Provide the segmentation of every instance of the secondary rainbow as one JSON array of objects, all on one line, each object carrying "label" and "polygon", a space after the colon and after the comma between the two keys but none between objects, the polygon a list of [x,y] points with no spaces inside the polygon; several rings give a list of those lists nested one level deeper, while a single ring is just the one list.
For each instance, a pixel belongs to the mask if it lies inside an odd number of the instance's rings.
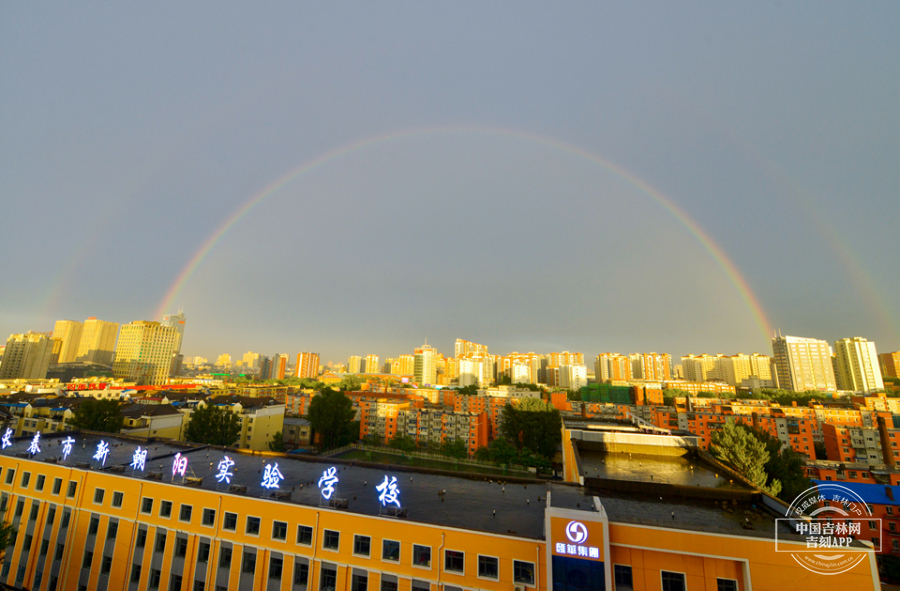
[{"label": "secondary rainbow", "polygon": [[560,150],[592,162],[628,181],[662,206],[684,225],[723,270],[751,312],[755,322],[764,338],[768,339],[772,333],[771,326],[763,309],[745,278],[717,243],[690,217],[669,198],[637,176],[597,155],[573,145],[554,139],[527,132],[498,128],[467,126],[446,126],[440,127],[416,128],[388,133],[364,139],[336,148],[297,167],[257,192],[238,208],[208,237],[185,265],[168,290],[153,317],[158,318],[163,316],[199,266],[225,234],[260,203],[294,180],[327,163],[364,148],[409,137],[433,134],[459,134],[464,133],[497,135],[533,142]]}]

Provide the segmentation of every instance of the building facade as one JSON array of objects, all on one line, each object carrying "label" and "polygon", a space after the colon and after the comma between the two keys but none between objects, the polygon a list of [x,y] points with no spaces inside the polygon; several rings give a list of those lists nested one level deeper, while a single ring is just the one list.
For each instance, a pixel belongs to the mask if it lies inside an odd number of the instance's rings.
[{"label": "building facade", "polygon": [[779,336],[772,339],[773,354],[776,366],[778,387],[801,392],[812,390],[835,392],[837,388],[831,358],[831,349],[827,342],[815,339],[789,336]]},{"label": "building facade", "polygon": [[7,341],[0,367],[0,379],[44,379],[48,371],[53,350],[53,341],[50,336],[44,333],[36,333],[31,332],[23,334],[12,334]]},{"label": "building facade", "polygon": [[884,384],[876,350],[874,343],[860,337],[840,339],[834,343],[834,360],[833,365],[837,389],[855,392],[868,392],[878,389],[884,389]]},{"label": "building facade", "polygon": [[122,325],[117,343],[113,371],[115,377],[132,380],[141,385],[164,385],[170,374],[171,362],[177,335],[175,328],[153,321],[135,321],[129,324]]}]

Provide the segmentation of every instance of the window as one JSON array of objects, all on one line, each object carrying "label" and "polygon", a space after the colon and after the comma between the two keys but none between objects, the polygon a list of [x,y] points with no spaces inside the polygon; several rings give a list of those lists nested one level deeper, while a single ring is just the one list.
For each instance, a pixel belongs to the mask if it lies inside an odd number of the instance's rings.
[{"label": "window", "polygon": [[368,580],[367,576],[364,572],[360,573],[354,569],[354,571],[351,577],[351,591],[367,591]]},{"label": "window", "polygon": [[193,591],[204,591],[205,589],[205,581],[197,580],[194,581]]},{"label": "window", "polygon": [[58,561],[62,559],[64,552],[64,545],[61,543],[57,543],[54,558],[55,561]]},{"label": "window", "polygon": [[23,545],[23,552],[27,552],[30,551],[32,542],[34,537],[30,534],[26,534],[24,538]]},{"label": "window", "polygon": [[464,573],[464,552],[452,550],[445,550],[445,562],[444,567],[445,571],[451,572]]},{"label": "window", "polygon": [[55,495],[59,495],[61,490],[62,480],[61,478],[54,478],[52,489],[52,494]]},{"label": "window", "polygon": [[152,514],[153,504],[153,498],[147,497],[143,497],[141,505],[141,513],[148,514]]},{"label": "window", "polygon": [[43,491],[45,483],[46,477],[42,474],[37,475],[35,490],[39,492]]},{"label": "window", "polygon": [[633,575],[631,566],[621,565],[614,565],[614,588],[618,591],[623,590],[627,590],[629,591],[633,589]]},{"label": "window", "polygon": [[210,527],[215,527],[216,510],[208,508],[204,508],[202,514],[202,525]]},{"label": "window", "polygon": [[717,578],[717,591],[738,591],[739,588],[737,580],[729,579]]},{"label": "window", "polygon": [[294,569],[294,578],[293,585],[305,585],[307,584],[309,568],[307,563],[297,562]]},{"label": "window", "polygon": [[329,530],[324,530],[323,543],[323,549],[335,550],[335,551],[339,549],[339,543],[340,533],[335,531]]},{"label": "window", "polygon": [[279,580],[282,578],[283,564],[283,559],[279,557],[274,557],[274,556],[270,558],[269,571],[269,579],[275,580]]},{"label": "window", "polygon": [[232,548],[228,547],[223,547],[220,549],[219,564],[219,568],[230,568],[232,556]]},{"label": "window", "polygon": [[90,519],[89,526],[88,535],[96,535],[99,528],[99,517],[93,515]]},{"label": "window", "polygon": [[132,571],[131,576],[131,582],[136,583],[140,581],[141,571],[141,564],[135,564]]},{"label": "window", "polygon": [[164,552],[166,543],[167,533],[165,532],[158,532],[156,535],[155,552]]},{"label": "window", "polygon": [[303,525],[299,525],[297,532],[297,544],[311,546],[312,544],[313,528],[308,526]]},{"label": "window", "polygon": [[83,557],[82,569],[83,568],[90,568],[93,558],[93,553],[90,551],[86,551]]},{"label": "window", "polygon": [[249,516],[247,517],[245,533],[249,535],[259,535],[260,529],[261,519],[258,517],[253,517]]},{"label": "window", "polygon": [[255,573],[256,560],[256,556],[255,552],[247,551],[243,552],[242,568],[242,572],[247,573]]},{"label": "window", "polygon": [[124,492],[115,491],[113,495],[112,503],[112,507],[117,508],[121,508],[123,504],[124,498]]},{"label": "window", "polygon": [[23,472],[20,484],[21,488],[27,488],[30,482],[31,473],[29,472]]},{"label": "window", "polygon": [[237,521],[237,513],[224,512],[223,530],[232,531],[232,532],[236,531]]},{"label": "window", "polygon": [[39,511],[39,502],[37,501],[33,501],[30,513],[29,520],[33,521],[37,519]]},{"label": "window", "polygon": [[273,521],[272,535],[272,539],[275,540],[285,541],[287,534],[287,523],[280,521]]},{"label": "window", "polygon": [[400,558],[400,542],[391,540],[383,540],[382,560],[395,562],[399,562]]},{"label": "window", "polygon": [[172,507],[173,505],[171,501],[162,500],[160,504],[160,518],[171,518]]},{"label": "window", "polygon": [[478,555],[478,577],[493,579],[499,579],[499,559],[495,557],[485,556]]},{"label": "window", "polygon": [[181,558],[185,557],[186,555],[188,543],[186,538],[178,537],[177,536],[175,544],[175,556]]},{"label": "window", "polygon": [[515,560],[513,562],[513,577],[514,583],[526,585],[530,586],[534,586],[535,574],[535,567],[534,563]]},{"label": "window", "polygon": [[24,499],[20,499],[17,501],[15,513],[15,517],[21,517],[24,511]]},{"label": "window", "polygon": [[200,542],[198,549],[198,553],[197,562],[204,563],[208,562],[211,548],[210,544],[206,542]]},{"label": "window", "polygon": [[47,525],[52,525],[53,521],[54,521],[56,512],[56,508],[52,506],[48,509],[47,516],[47,522],[46,520]]},{"label": "window", "polygon": [[104,489],[97,488],[94,493],[93,502],[96,504],[102,504],[104,499],[105,493]]},{"label": "window", "polygon": [[169,589],[180,590],[182,585],[182,576],[177,574],[172,574],[170,577]]},{"label": "window", "polygon": [[868,526],[870,530],[877,530],[878,528],[877,522],[875,521],[868,521]]},{"label": "window", "polygon": [[685,575],[686,574],[666,571],[661,571],[662,591],[686,591],[686,579]]},{"label": "window", "polygon": [[136,547],[144,547],[146,543],[147,533],[147,529],[139,529],[136,536]]},{"label": "window", "polygon": [[181,504],[180,511],[179,520],[185,522],[190,522],[192,514],[192,505]]},{"label": "window", "polygon": [[112,521],[108,524],[107,537],[107,541],[116,539],[117,533],[117,522]]},{"label": "window", "polygon": [[354,538],[354,544],[353,553],[356,555],[368,557],[370,556],[370,550],[371,540],[369,536],[355,535]]},{"label": "window", "polygon": [[412,579],[411,590],[413,591],[431,591],[430,584],[429,582]]},{"label": "window", "polygon": [[431,547],[413,544],[413,565],[416,566],[430,568],[431,560]]},{"label": "window", "polygon": [[76,494],[78,482],[74,481],[70,481],[67,488],[67,498],[74,498]]},{"label": "window", "polygon": [[889,505],[885,507],[887,515],[893,515],[893,507]]},{"label": "window", "polygon": [[44,556],[48,553],[49,549],[49,540],[45,539],[43,539],[41,545],[40,552],[40,556]]},{"label": "window", "polygon": [[158,569],[151,569],[149,581],[149,588],[154,589],[158,589],[160,581],[161,575],[161,571]]},{"label": "window", "polygon": [[103,575],[109,575],[111,568],[112,561],[112,557],[108,556],[103,556],[101,565],[100,574]]},{"label": "window", "polygon": [[381,580],[381,587],[380,591],[398,591],[398,585],[396,581],[387,579],[386,575],[382,575]]},{"label": "window", "polygon": [[875,551],[877,552],[881,552],[880,543],[880,538],[878,537],[872,537],[871,539],[872,543],[875,547]]},{"label": "window", "polygon": [[335,591],[336,587],[336,580],[337,572],[335,568],[323,565],[321,569],[321,573],[319,591]]}]

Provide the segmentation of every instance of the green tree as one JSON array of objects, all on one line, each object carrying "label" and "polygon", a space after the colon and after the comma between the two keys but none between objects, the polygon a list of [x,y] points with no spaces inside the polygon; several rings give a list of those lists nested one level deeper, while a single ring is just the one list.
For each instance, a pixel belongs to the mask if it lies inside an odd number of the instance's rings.
[{"label": "green tree", "polygon": [[211,445],[226,446],[231,446],[238,442],[241,430],[241,422],[238,416],[233,412],[214,405],[206,405],[195,408],[191,414],[190,421],[185,429],[184,436],[186,441]]},{"label": "green tree", "polygon": [[663,390],[663,404],[666,406],[673,406],[675,403],[675,397],[686,397],[691,396],[691,393],[680,389],[674,388],[667,388]]},{"label": "green tree", "polygon": [[389,447],[407,452],[411,452],[416,450],[416,443],[414,439],[398,431],[389,443]]},{"label": "green tree", "polygon": [[360,391],[364,380],[362,377],[355,375],[345,375],[338,383],[338,388],[342,391]]},{"label": "green tree", "polygon": [[481,461],[492,461],[498,464],[511,464],[518,463],[518,449],[505,439],[499,438],[491,442],[489,446],[480,448],[476,451],[475,458]]},{"label": "green tree", "polygon": [[277,452],[286,452],[282,431],[278,431],[273,435],[272,440],[267,443],[268,447],[270,451]]},{"label": "green tree", "polygon": [[440,453],[447,456],[459,459],[464,459],[468,456],[466,445],[462,440],[445,440],[441,445]]},{"label": "green tree", "polygon": [[473,396],[477,394],[479,388],[477,384],[471,384],[465,387],[457,388],[455,391],[459,394],[469,396]]},{"label": "green tree", "polygon": [[555,454],[557,445],[561,442],[561,419],[559,411],[551,405],[539,399],[523,399],[517,407],[508,403],[501,411],[500,431],[502,437],[514,445],[520,452],[524,448],[528,448],[549,459]]},{"label": "green tree", "polygon": [[103,400],[92,398],[86,398],[75,408],[73,418],[69,420],[69,425],[75,428],[112,433],[120,432],[124,422],[120,403],[116,400],[109,399]]},{"label": "green tree", "polygon": [[0,559],[2,559],[8,546],[14,545],[17,537],[17,530],[14,529],[11,523],[4,522],[0,522]]},{"label": "green tree", "polygon": [[755,436],[752,431],[735,425],[733,421],[727,421],[722,428],[712,434],[711,451],[715,456],[729,465],[759,488],[765,490],[773,495],[778,495],[781,490],[781,481],[775,480],[767,485],[768,476],[765,470],[765,464],[771,459],[764,443]]},{"label": "green tree", "polygon": [[781,440],[765,431],[753,429],[745,425],[741,425],[742,428],[749,430],[764,444],[770,456],[765,466],[769,487],[774,482],[781,482],[781,490],[776,495],[781,499],[789,503],[797,497],[814,484],[805,476],[804,467],[804,457],[796,452],[789,446],[782,444]]},{"label": "green tree", "polygon": [[[330,449],[344,445],[358,439],[359,435],[358,422],[354,422],[355,413],[351,400],[343,393],[327,387],[319,394],[313,397],[309,404],[307,417],[310,422],[312,429],[320,436],[320,444],[323,449]],[[354,423],[357,431],[353,433]]]}]

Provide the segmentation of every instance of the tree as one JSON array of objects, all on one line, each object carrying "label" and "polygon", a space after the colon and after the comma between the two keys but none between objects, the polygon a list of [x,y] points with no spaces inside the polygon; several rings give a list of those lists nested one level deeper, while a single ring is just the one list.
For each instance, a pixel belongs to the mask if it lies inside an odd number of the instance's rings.
[{"label": "tree", "polygon": [[781,490],[776,495],[781,499],[789,503],[814,484],[804,475],[804,458],[790,447],[782,444],[781,440],[765,431],[757,430],[745,425],[740,426],[749,431],[764,444],[770,456],[764,468],[768,477],[769,486],[776,481],[781,483]]},{"label": "tree", "polygon": [[456,388],[455,392],[461,395],[472,396],[477,395],[479,388],[477,384],[471,384],[464,387]]},{"label": "tree", "polygon": [[323,449],[329,449],[343,445],[358,439],[359,431],[357,422],[356,434],[352,432],[355,414],[351,401],[344,393],[326,387],[320,394],[313,397],[309,404],[307,417],[313,430],[320,436],[320,444]]},{"label": "tree", "polygon": [[444,440],[441,445],[440,454],[459,459],[465,459],[467,456],[467,448],[465,443],[460,440]]},{"label": "tree", "polygon": [[770,460],[770,455],[765,446],[751,431],[735,425],[733,421],[727,421],[723,428],[712,434],[711,451],[716,457],[730,465],[740,474],[749,480],[757,487],[777,496],[781,489],[781,481],[775,480],[767,486],[768,475],[765,470],[765,465]]},{"label": "tree", "polygon": [[241,423],[239,418],[235,413],[217,406],[206,405],[199,406],[192,412],[190,421],[185,429],[184,437],[186,441],[211,445],[226,446],[231,446],[238,442],[241,430]]},{"label": "tree", "polygon": [[2,559],[8,546],[16,544],[15,543],[18,531],[13,528],[12,523],[2,522],[0,525],[0,559]]},{"label": "tree", "polygon": [[286,452],[282,431],[277,431],[273,436],[272,440],[267,443],[268,447],[270,451],[277,452]]},{"label": "tree", "polygon": [[407,452],[411,452],[416,450],[416,443],[414,439],[398,431],[389,443],[389,447]]},{"label": "tree", "polygon": [[523,399],[517,407],[507,403],[501,412],[501,421],[500,428],[501,436],[514,445],[520,453],[523,448],[528,448],[549,459],[555,454],[557,446],[561,441],[561,419],[559,411],[551,405],[539,399]]},{"label": "tree", "polygon": [[69,420],[69,425],[75,428],[112,433],[120,432],[124,422],[120,403],[116,400],[109,399],[103,400],[92,398],[86,398],[75,408],[73,418]]}]

